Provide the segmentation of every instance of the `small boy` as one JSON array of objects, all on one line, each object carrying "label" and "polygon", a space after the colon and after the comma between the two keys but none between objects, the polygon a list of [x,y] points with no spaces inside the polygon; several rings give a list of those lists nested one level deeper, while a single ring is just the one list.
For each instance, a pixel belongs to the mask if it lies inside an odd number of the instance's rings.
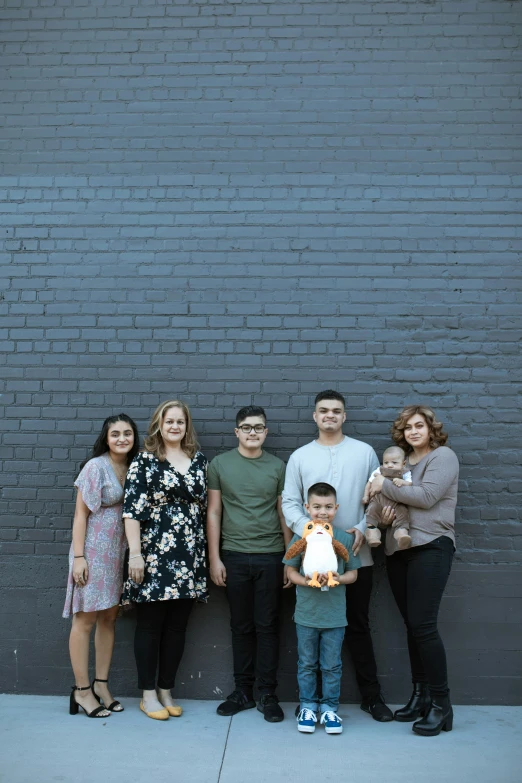
[{"label": "small boy", "polygon": [[[365,535],[367,543],[371,547],[379,546],[381,542],[381,532],[379,528],[381,524],[381,514],[384,507],[389,506],[393,508],[396,516],[392,524],[393,536],[399,549],[408,548],[411,544],[411,538],[409,534],[409,511],[406,505],[392,501],[385,497],[381,493],[377,493],[370,501],[366,513],[367,529]],[[383,465],[372,472],[366,485],[362,501],[365,505],[369,501],[371,484],[376,475],[380,474],[392,480],[394,485],[398,487],[412,485],[412,474],[406,467],[406,455],[402,448],[393,445],[383,452]]]},{"label": "small boy", "polygon": [[[290,581],[296,585],[296,605],[294,617],[298,642],[298,678],[300,706],[297,718],[299,732],[313,733],[316,727],[318,710],[320,713],[320,722],[328,734],[342,734],[342,720],[337,714],[339,704],[342,667],[341,652],[346,626],[346,594],[345,585],[356,582],[360,561],[352,552],[354,536],[334,527],[334,540],[340,542],[349,552],[348,563],[337,557],[337,572],[331,574],[339,585],[324,589],[329,578],[324,572],[317,577],[323,589],[309,587],[310,578],[305,576],[302,567],[303,554],[284,561],[287,565],[287,574]],[[308,491],[305,507],[310,518],[319,520],[332,526],[338,507],[335,488],[326,483],[315,483]],[[318,696],[318,671],[322,675],[322,698]],[[295,534],[289,546],[301,539]]]}]

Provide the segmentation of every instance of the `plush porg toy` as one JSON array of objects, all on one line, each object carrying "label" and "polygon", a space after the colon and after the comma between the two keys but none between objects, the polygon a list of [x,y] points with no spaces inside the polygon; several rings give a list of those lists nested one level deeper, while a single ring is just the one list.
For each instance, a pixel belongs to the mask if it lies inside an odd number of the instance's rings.
[{"label": "plush porg toy", "polygon": [[293,544],[287,552],[284,559],[289,560],[304,552],[302,566],[304,574],[311,579],[308,586],[320,588],[321,586],[317,578],[319,574],[328,574],[328,587],[334,587],[340,583],[332,577],[332,573],[337,571],[337,556],[341,557],[346,563],[350,559],[347,549],[339,542],[333,539],[333,529],[331,524],[316,519],[308,522],[305,526],[302,538]]}]

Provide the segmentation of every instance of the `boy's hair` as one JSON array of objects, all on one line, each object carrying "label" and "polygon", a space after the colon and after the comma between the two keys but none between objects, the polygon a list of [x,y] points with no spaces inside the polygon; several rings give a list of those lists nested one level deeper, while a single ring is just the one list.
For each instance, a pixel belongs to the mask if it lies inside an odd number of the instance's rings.
[{"label": "boy's hair", "polygon": [[236,417],[236,428],[248,417],[255,416],[264,418],[265,424],[267,419],[266,414],[263,408],[258,406],[250,405],[242,408],[237,412]]},{"label": "boy's hair", "polygon": [[329,484],[325,482],[320,482],[313,484],[308,490],[307,497],[308,503],[311,496],[314,495],[318,497],[328,497],[333,496],[337,501],[337,494],[335,488]]},{"label": "boy's hair", "polygon": [[342,394],[334,390],[329,389],[318,393],[315,399],[315,406],[321,401],[326,399],[330,400],[331,399],[336,400],[342,403],[345,408],[345,399]]},{"label": "boy's hair", "polygon": [[383,453],[383,460],[384,460],[387,454],[395,453],[400,454],[401,457],[404,462],[406,455],[404,451],[401,447],[397,446],[389,446]]}]

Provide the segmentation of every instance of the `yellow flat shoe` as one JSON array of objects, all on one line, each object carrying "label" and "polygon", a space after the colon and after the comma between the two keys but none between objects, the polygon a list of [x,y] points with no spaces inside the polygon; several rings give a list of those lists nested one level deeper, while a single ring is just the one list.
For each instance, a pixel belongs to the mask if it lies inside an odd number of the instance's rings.
[{"label": "yellow flat shoe", "polygon": [[182,707],[178,705],[173,705],[175,706],[166,706],[165,708],[168,712],[168,714],[172,717],[178,717],[182,715],[183,711]]},{"label": "yellow flat shoe", "polygon": [[149,718],[156,720],[167,720],[169,717],[169,711],[165,708],[159,710],[151,712],[147,712],[144,707],[143,702],[140,702],[140,710],[144,712]]}]

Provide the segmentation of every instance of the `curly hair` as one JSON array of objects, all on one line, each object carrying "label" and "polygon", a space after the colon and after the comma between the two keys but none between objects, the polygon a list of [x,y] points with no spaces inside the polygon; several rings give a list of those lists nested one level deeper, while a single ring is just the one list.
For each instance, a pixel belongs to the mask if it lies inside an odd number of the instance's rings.
[{"label": "curly hair", "polygon": [[443,424],[437,420],[434,412],[430,407],[422,405],[411,405],[405,407],[392,424],[391,435],[394,442],[408,454],[413,451],[412,445],[408,444],[404,436],[404,431],[407,423],[410,418],[417,414],[421,415],[426,421],[430,435],[430,448],[434,449],[446,444],[449,436],[443,430]]},{"label": "curly hair", "polygon": [[170,408],[180,408],[185,416],[186,432],[181,442],[181,449],[192,459],[196,453],[199,447],[195,430],[193,426],[191,414],[187,405],[183,402],[179,400],[169,400],[160,404],[156,409],[153,414],[144,443],[145,450],[153,454],[160,460],[164,460],[166,456],[165,446],[161,432],[161,428],[167,412]]}]

